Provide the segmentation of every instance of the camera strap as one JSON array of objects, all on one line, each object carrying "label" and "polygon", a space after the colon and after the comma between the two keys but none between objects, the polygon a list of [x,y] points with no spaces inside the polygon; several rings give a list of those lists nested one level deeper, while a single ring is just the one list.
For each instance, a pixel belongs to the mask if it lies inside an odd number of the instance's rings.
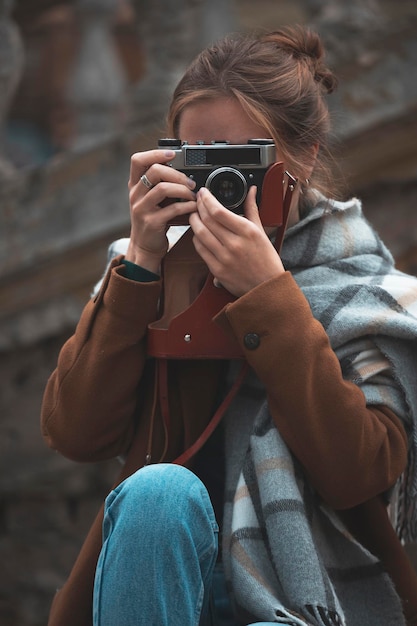
[{"label": "camera strap", "polygon": [[203,431],[194,443],[188,448],[178,457],[172,462],[181,465],[186,465],[191,458],[201,449],[219,424],[226,411],[232,402],[243,382],[249,368],[248,363],[244,360],[238,374],[227,394],[219,406],[211,419]]}]

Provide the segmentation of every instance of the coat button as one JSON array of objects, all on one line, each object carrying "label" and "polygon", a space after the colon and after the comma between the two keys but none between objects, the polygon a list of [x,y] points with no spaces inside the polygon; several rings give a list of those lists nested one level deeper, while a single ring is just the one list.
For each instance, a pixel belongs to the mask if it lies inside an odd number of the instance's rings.
[{"label": "coat button", "polygon": [[247,333],[244,338],[244,343],[245,347],[249,350],[253,350],[259,347],[260,343],[260,338],[258,334],[254,333]]}]

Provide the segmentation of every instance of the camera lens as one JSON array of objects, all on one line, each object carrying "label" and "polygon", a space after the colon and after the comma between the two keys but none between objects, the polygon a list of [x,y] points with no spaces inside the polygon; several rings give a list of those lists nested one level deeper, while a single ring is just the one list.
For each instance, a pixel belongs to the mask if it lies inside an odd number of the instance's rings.
[{"label": "camera lens", "polygon": [[222,205],[229,209],[234,209],[240,206],[246,197],[247,193],[247,184],[246,180],[240,171],[229,167],[222,167],[211,172],[206,181],[205,185],[213,194]]}]

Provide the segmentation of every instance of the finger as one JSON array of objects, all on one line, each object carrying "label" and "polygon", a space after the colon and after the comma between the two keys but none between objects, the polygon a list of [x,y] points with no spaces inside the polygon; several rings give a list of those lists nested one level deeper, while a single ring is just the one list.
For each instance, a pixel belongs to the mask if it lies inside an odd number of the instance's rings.
[{"label": "finger", "polygon": [[220,257],[222,253],[224,245],[221,241],[219,236],[216,236],[212,229],[205,224],[202,219],[197,204],[197,211],[190,215],[189,223],[194,233],[195,240],[199,242],[206,249],[211,251],[215,256]]},{"label": "finger", "polygon": [[183,184],[193,190],[196,185],[195,181],[184,173],[172,167],[169,167],[169,164],[176,152],[170,151],[155,150],[142,153],[137,153],[131,157],[131,169],[129,183],[129,189],[139,182],[144,173],[152,185],[156,185],[161,181],[166,180]]},{"label": "finger", "polygon": [[210,191],[205,188],[201,188],[197,194],[197,207],[203,221],[208,227],[216,229],[217,224],[218,225],[231,231],[235,232],[239,221],[241,217],[223,206],[213,195]]},{"label": "finger", "polygon": [[196,212],[196,201],[181,201],[179,202],[174,202],[163,207],[158,207],[158,211],[156,213],[158,219],[165,224],[172,222],[177,218],[193,214]]},{"label": "finger", "polygon": [[155,163],[150,166],[146,172],[147,177],[153,185],[157,184],[164,181],[173,182],[184,185],[190,189],[194,189],[196,185],[195,181],[193,180],[184,173],[171,167],[169,167],[163,164],[157,164]]},{"label": "finger", "polygon": [[130,191],[130,200],[131,204],[135,204],[139,200],[144,200],[149,201],[150,205],[155,206],[160,205],[164,200],[168,199],[195,200],[196,198],[195,193],[188,187],[184,186],[184,184],[173,183],[164,181],[156,184],[149,190],[146,187],[140,180]]},{"label": "finger", "polygon": [[257,187],[255,186],[251,186],[248,193],[244,203],[244,213],[246,218],[258,226],[262,227],[259,211],[256,201]]},{"label": "finger", "polygon": [[156,149],[148,151],[134,153],[131,158],[129,184],[128,182],[129,188],[136,184],[144,173],[155,163],[165,164],[172,160],[175,155],[175,152],[171,150],[164,150]]},{"label": "finger", "polygon": [[211,248],[206,246],[203,242],[203,238],[199,237],[194,229],[193,220],[196,214],[194,212],[190,217],[189,221],[190,225],[194,232],[193,241],[194,246],[197,253],[203,260],[207,265],[209,269],[215,277],[219,264],[219,255],[214,252]]},{"label": "finger", "polygon": [[212,194],[206,190],[200,190],[197,194],[197,206],[198,212],[204,225],[216,238],[222,246],[231,249],[239,245],[239,240],[243,237],[250,237],[254,225],[243,216],[237,214],[222,206]]}]

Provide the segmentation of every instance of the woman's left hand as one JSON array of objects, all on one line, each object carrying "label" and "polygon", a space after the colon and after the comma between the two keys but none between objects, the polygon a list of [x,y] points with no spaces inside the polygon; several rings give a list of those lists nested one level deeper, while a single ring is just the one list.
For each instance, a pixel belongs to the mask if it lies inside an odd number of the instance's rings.
[{"label": "woman's left hand", "polygon": [[196,251],[202,258],[217,281],[236,297],[240,297],[261,283],[282,274],[285,270],[278,254],[263,228],[256,203],[256,187],[251,187],[244,205],[245,217],[236,214],[222,206],[206,188],[201,188],[197,195],[197,212],[190,215],[190,224],[194,234],[194,243]]}]

